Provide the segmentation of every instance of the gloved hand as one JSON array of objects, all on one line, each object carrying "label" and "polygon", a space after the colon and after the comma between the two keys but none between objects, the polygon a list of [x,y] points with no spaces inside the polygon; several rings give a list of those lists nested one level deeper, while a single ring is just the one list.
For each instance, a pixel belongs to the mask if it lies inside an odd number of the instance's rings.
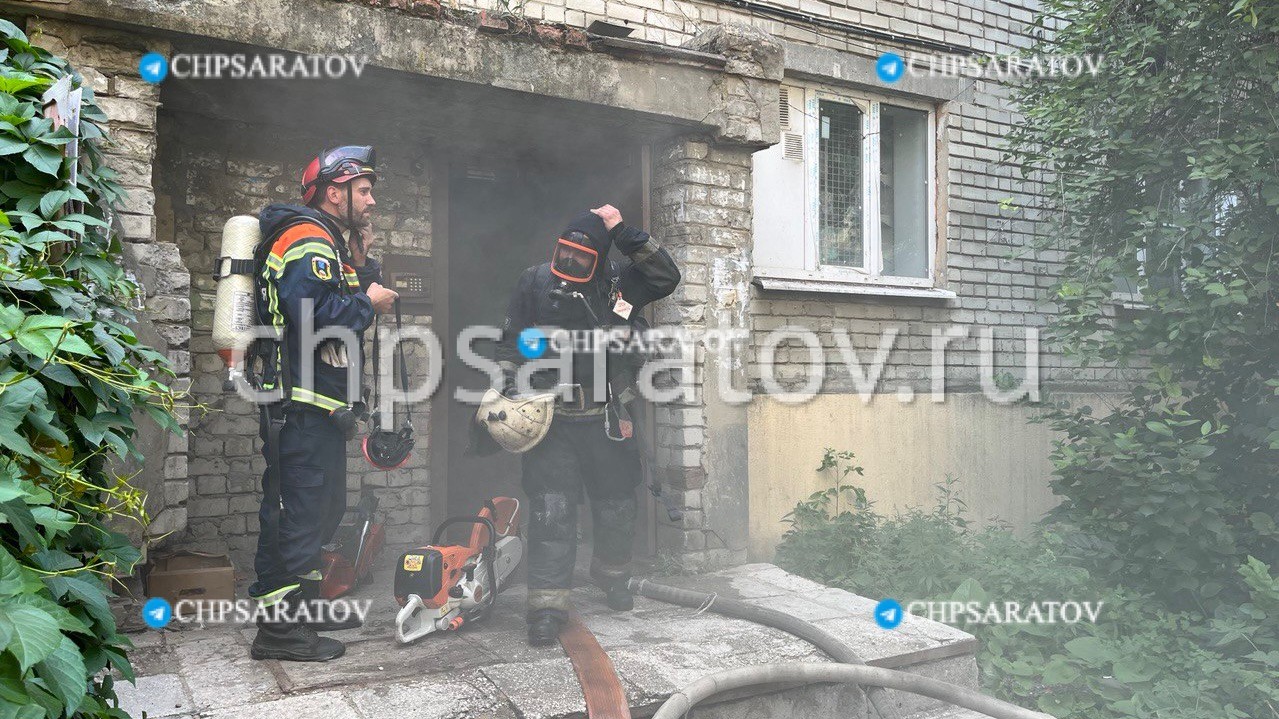
[{"label": "gloved hand", "polygon": [[638,228],[621,223],[610,229],[610,236],[613,243],[622,253],[629,257],[646,245],[650,239],[649,234]]},{"label": "gloved hand", "polygon": [[322,362],[330,366],[340,368],[346,368],[349,364],[349,359],[345,344],[336,340],[330,340],[325,342],[320,346],[319,351],[320,358]]}]

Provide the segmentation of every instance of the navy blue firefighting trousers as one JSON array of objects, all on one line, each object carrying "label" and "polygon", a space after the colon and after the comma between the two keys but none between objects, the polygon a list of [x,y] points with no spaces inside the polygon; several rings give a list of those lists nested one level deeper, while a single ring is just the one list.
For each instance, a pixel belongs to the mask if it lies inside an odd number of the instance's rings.
[{"label": "navy blue firefighting trousers", "polygon": [[[280,459],[279,492],[281,505],[273,531],[269,531],[272,519],[265,500],[259,512],[260,531],[255,563],[257,580],[249,589],[250,596],[269,603],[280,598],[303,579],[319,579],[322,546],[331,541],[346,509],[346,440],[341,430],[324,410],[295,403],[287,413],[284,425],[280,432]],[[264,421],[260,435],[263,440],[263,454],[269,458],[267,427]]]}]

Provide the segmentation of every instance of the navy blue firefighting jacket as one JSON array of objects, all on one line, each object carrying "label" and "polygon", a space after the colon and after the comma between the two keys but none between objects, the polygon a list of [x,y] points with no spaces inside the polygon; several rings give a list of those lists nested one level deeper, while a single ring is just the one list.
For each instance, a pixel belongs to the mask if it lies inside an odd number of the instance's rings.
[{"label": "navy blue firefighting jacket", "polygon": [[[258,214],[263,240],[273,243],[261,271],[263,280],[258,298],[259,316],[283,332],[291,381],[290,399],[331,411],[359,399],[358,389],[349,387],[347,368],[333,367],[321,361],[317,344],[313,351],[314,376],[309,390],[302,374],[302,313],[308,305],[316,333],[328,327],[345,327],[362,340],[362,333],[373,321],[375,312],[365,291],[372,282],[381,282],[380,265],[370,257],[362,268],[352,268],[339,224],[324,212],[300,205],[271,204]],[[348,352],[348,358],[354,369],[351,376],[360,377],[362,352]]]}]

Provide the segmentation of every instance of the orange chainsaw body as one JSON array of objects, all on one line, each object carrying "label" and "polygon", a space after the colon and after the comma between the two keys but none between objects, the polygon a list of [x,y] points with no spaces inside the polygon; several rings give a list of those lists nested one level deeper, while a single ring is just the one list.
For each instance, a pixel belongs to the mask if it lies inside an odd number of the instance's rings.
[{"label": "orange chainsaw body", "polygon": [[[432,543],[403,554],[396,568],[394,591],[396,600],[402,608],[397,618],[397,637],[404,643],[433,632],[454,630],[483,614],[495,598],[488,596],[505,576],[509,576],[522,556],[523,547],[519,535],[519,501],[509,497],[497,497],[490,502],[474,517],[447,518],[437,531]],[[472,524],[468,542],[463,545],[445,545],[440,543],[444,528],[457,523]],[[490,537],[489,523],[497,536]]]}]

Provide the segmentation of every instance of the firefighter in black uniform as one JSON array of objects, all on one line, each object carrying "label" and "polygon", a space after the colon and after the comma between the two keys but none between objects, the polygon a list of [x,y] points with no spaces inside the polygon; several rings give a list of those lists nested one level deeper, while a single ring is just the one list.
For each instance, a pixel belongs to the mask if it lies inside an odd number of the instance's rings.
[{"label": "firefighter in black uniform", "polygon": [[[354,420],[350,405],[358,401],[358,380],[350,383],[348,373],[360,377],[359,341],[377,313],[391,310],[397,293],[380,285],[380,265],[366,254],[372,241],[368,217],[375,204],[371,190],[376,179],[374,149],[367,146],[344,146],[325,151],[309,164],[302,177],[303,205],[271,204],[259,214],[263,242],[258,280],[258,313],[263,322],[273,325],[282,336],[280,357],[268,373],[268,386],[282,383],[286,395],[271,411],[284,418],[273,433],[267,412],[262,424],[263,452],[268,461],[255,566],[256,578],[249,595],[266,606],[285,601],[293,608],[319,597],[321,547],[331,540],[346,508],[346,441],[353,436]],[[260,621],[250,655],[255,659],[326,661],[344,653],[343,643],[315,632],[357,627],[359,623]],[[314,346],[311,362],[303,362],[302,326],[308,322],[316,333],[329,328],[345,328],[357,339],[351,351],[341,340],[327,339]]]},{"label": "firefighter in black uniform", "polygon": [[[609,607],[625,612],[634,606],[627,584],[637,508],[635,489],[642,480],[639,451],[626,404],[634,398],[634,378],[643,360],[632,352],[608,352],[604,394],[595,393],[594,353],[606,348],[595,347],[592,351],[574,351],[572,358],[571,399],[556,402],[552,423],[544,439],[523,454],[523,487],[529,498],[528,615],[530,645],[554,643],[567,616],[576,551],[577,511],[583,488],[590,500],[595,532],[590,574],[605,592]],[[595,329],[641,331],[645,326],[639,315],[644,306],[673,292],[681,276],[671,256],[645,232],[623,223],[617,208],[607,205],[575,216],[556,242],[551,262],[525,269],[510,302],[496,357],[503,371],[502,393],[511,398],[523,389],[546,391],[563,383],[553,369],[534,372],[527,388],[517,386],[517,367],[532,355],[519,347],[526,329],[534,328],[569,338],[589,336]],[[614,245],[627,259],[614,263],[608,259],[609,248]],[[560,343],[559,351],[571,350]]]}]

